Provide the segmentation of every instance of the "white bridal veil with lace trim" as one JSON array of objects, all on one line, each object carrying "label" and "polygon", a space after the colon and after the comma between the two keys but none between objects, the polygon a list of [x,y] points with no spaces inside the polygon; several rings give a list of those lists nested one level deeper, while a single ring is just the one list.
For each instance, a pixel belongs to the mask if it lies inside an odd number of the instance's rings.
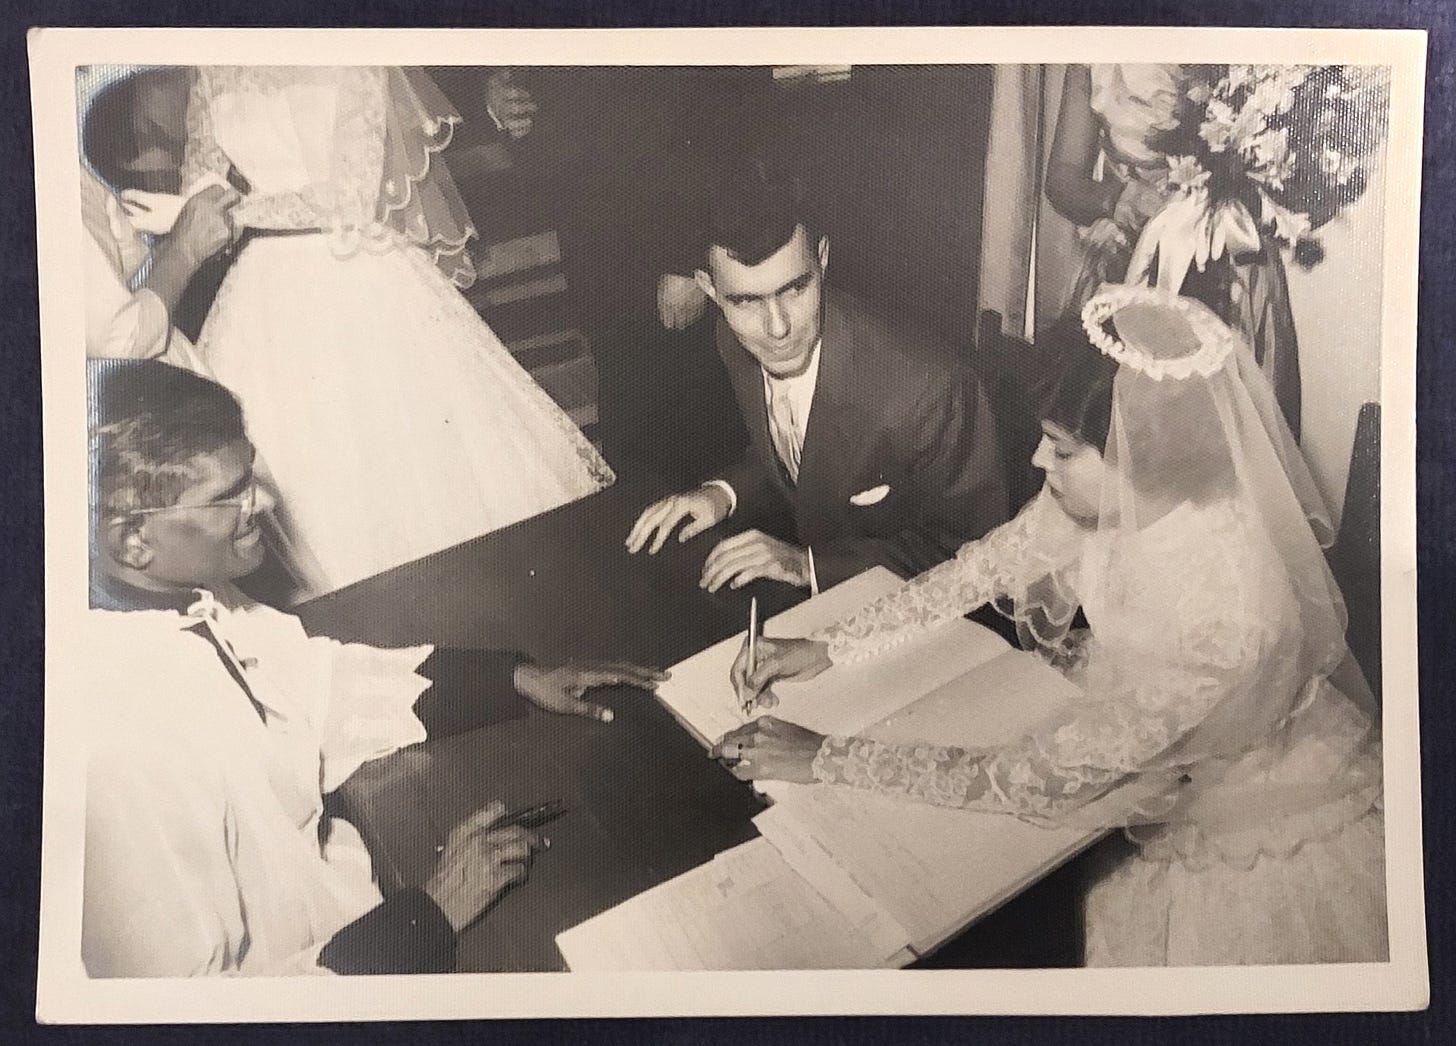
[{"label": "white bridal veil with lace trim", "polygon": [[[1260,369],[1235,333],[1198,301],[1146,288],[1109,287],[1087,304],[1082,317],[1091,342],[1119,363],[1104,459],[1110,467],[1103,489],[1097,536],[1088,543],[1081,568],[1084,598],[1089,597],[1087,579],[1100,579],[1095,602],[1112,607],[1136,604],[1147,572],[1119,564],[1164,522],[1172,527],[1182,512],[1230,520],[1244,547],[1243,563],[1230,563],[1230,570],[1249,575],[1236,590],[1239,606],[1211,607],[1210,619],[1236,625],[1165,637],[1169,643],[1207,646],[1183,651],[1190,666],[1201,665],[1203,702],[1191,701],[1175,744],[1140,770],[1169,778],[1130,819],[1231,822],[1310,808],[1349,790],[1355,782],[1344,772],[1326,780],[1274,780],[1273,768],[1298,730],[1293,721],[1330,693],[1329,678],[1347,657],[1345,605],[1322,552],[1334,536],[1330,516]],[[1135,643],[1101,644],[1087,680],[1091,692],[1136,693],[1137,680],[1157,672],[1152,660],[1178,654]],[[1200,591],[1181,592],[1177,602],[1198,603]],[[1255,752],[1265,753],[1259,773],[1247,764]],[[1234,776],[1247,782],[1245,788],[1231,787]],[[1257,795],[1256,808],[1243,806]]]},{"label": "white bridal veil with lace trim", "polygon": [[[1119,364],[1113,386],[1099,521],[1079,525],[1046,490],[1010,522],[905,586],[821,633],[836,661],[865,656],[989,600],[1016,622],[1024,641],[1063,661],[1075,651],[1084,698],[1055,723],[1006,751],[935,754],[934,766],[964,779],[934,784],[939,793],[1049,821],[1098,827],[1197,824],[1199,833],[1239,832],[1323,808],[1358,792],[1379,791],[1379,760],[1370,743],[1374,709],[1349,702],[1328,680],[1347,657],[1344,605],[1320,549],[1331,533],[1330,519],[1264,378],[1239,338],[1200,303],[1154,289],[1113,286],[1089,301],[1083,319],[1090,341]],[[881,772],[909,781],[895,754],[880,746],[863,752]],[[1086,643],[1074,644],[1069,629],[1079,606],[1093,627]]]},{"label": "white bridal veil with lace trim", "polygon": [[[435,155],[447,147],[461,118],[422,69],[391,67],[222,67],[202,67],[195,78],[188,113],[189,148],[182,175],[184,186],[209,173],[226,174],[232,165],[263,179],[233,213],[238,224],[275,229],[319,227],[328,233],[335,253],[344,258],[362,249],[387,252],[403,242],[424,248],[443,273],[462,289],[473,282],[476,274],[465,247],[477,234],[449,173]],[[275,135],[272,139],[235,131],[243,105],[268,108]]]}]

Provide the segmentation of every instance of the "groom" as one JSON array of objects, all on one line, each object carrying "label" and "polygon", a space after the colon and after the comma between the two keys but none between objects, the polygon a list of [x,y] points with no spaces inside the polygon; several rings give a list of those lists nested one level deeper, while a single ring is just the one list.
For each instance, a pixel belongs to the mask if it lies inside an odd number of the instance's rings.
[{"label": "groom", "polygon": [[1009,518],[1009,508],[992,414],[976,378],[948,345],[824,283],[830,245],[809,214],[798,181],[757,161],[738,164],[714,185],[709,200],[709,242],[694,280],[720,311],[715,337],[750,436],[745,458],[725,475],[647,506],[626,538],[629,551],[656,553],[681,523],[680,542],[732,517],[740,531],[719,543],[707,556],[700,583],[711,592],[765,577],[817,592],[873,566],[882,565],[907,578],[951,557],[958,547]]}]

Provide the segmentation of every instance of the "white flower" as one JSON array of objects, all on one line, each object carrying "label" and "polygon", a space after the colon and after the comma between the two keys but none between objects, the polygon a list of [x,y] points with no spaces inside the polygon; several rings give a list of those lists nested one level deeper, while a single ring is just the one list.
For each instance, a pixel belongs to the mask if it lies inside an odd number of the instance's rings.
[{"label": "white flower", "polygon": [[1265,117],[1283,114],[1293,107],[1295,99],[1294,86],[1281,78],[1265,80],[1251,94],[1248,105]]},{"label": "white flower", "polygon": [[1186,96],[1197,105],[1206,105],[1213,96],[1213,88],[1208,82],[1199,80],[1193,83],[1187,90]]},{"label": "white flower", "polygon": [[1339,171],[1345,159],[1342,153],[1335,149],[1326,147],[1320,157],[1320,171],[1327,175],[1334,175]]},{"label": "white flower", "polygon": [[1245,144],[1244,154],[1251,162],[1249,177],[1266,184],[1276,191],[1283,189],[1286,179],[1293,175],[1295,168],[1295,160],[1289,148],[1287,128],[1265,130]]},{"label": "white flower", "polygon": [[1269,115],[1250,100],[1234,117],[1230,133],[1234,144],[1242,151],[1247,152],[1252,141],[1267,131],[1269,126]]},{"label": "white flower", "polygon": [[1229,66],[1228,71],[1223,81],[1230,93],[1238,89],[1255,78],[1256,74],[1256,67],[1249,64],[1234,64]]},{"label": "white flower", "polygon": [[1289,245],[1295,244],[1309,232],[1311,225],[1309,215],[1286,208],[1274,201],[1268,194],[1260,191],[1264,225],[1272,227],[1275,237]]},{"label": "white flower", "polygon": [[1184,192],[1191,192],[1203,187],[1210,178],[1210,173],[1202,167],[1195,156],[1169,156],[1167,160],[1169,167],[1169,183]]},{"label": "white flower", "polygon": [[1205,112],[1205,119],[1199,128],[1199,134],[1213,152],[1222,152],[1227,148],[1233,137],[1234,132],[1235,114],[1232,108],[1223,100],[1215,98],[1208,103]]}]

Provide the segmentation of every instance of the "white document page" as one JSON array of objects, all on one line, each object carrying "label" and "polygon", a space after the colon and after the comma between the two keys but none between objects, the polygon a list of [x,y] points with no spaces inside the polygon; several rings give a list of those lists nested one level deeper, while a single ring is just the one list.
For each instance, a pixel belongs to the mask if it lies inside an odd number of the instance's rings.
[{"label": "white document page", "polygon": [[702,970],[867,969],[889,965],[894,945],[876,940],[851,924],[849,918],[797,875],[766,840],[759,838],[724,852],[713,860],[637,896],[557,936],[557,944],[572,971],[681,971]]},{"label": "white document page", "polygon": [[[912,948],[923,954],[1041,877],[1094,840],[1099,833],[1080,828],[1044,828],[1003,813],[981,813],[933,806],[846,787],[799,786],[776,792],[776,805],[754,820],[756,825],[810,881],[828,878],[821,854],[830,854],[856,886],[907,932]],[[921,740],[943,745],[992,746],[1016,740],[1078,698],[1076,688],[1030,653],[1007,651],[862,733],[887,742]]]},{"label": "white document page", "polygon": [[[807,683],[782,684],[775,689],[780,702],[770,713],[824,733],[855,733],[1007,649],[1007,643],[989,629],[958,618],[868,661],[835,666]],[[672,667],[671,678],[660,685],[656,695],[706,747],[749,720],[741,712],[729,673],[745,637],[739,633]],[[803,636],[839,620],[873,600],[898,589],[904,583],[890,571],[877,566],[767,621],[764,633],[769,636]]]}]

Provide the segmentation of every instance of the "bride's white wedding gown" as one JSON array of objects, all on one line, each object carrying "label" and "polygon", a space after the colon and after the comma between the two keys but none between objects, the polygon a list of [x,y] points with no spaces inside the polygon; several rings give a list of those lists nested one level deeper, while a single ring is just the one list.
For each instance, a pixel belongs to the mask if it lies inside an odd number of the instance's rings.
[{"label": "bride's white wedding gown", "polygon": [[[1298,679],[1299,607],[1280,556],[1242,509],[1220,502],[1197,508],[1187,503],[1155,524],[1108,547],[1105,534],[1087,538],[1075,587],[1091,627],[1075,677],[1085,693],[1084,702],[1009,749],[972,750],[851,738],[827,738],[814,764],[816,779],[926,802],[1046,819],[1072,818],[1111,787],[1157,772],[1180,741],[1227,710],[1230,694],[1268,694],[1274,704],[1287,686],[1304,692],[1294,712],[1235,758],[1200,762],[1185,769],[1201,780],[1202,800],[1176,821],[1132,830],[1137,847],[1105,858],[1084,899],[1086,961],[1089,965],[1139,966],[1384,961],[1388,954],[1379,742],[1365,713],[1327,680]],[[996,597],[1041,553],[1031,535],[1051,533],[1045,514],[1059,512],[1044,493],[1011,521],[886,597],[820,633],[836,663],[867,657]]]},{"label": "bride's white wedding gown", "polygon": [[226,275],[197,345],[216,377],[241,398],[248,430],[278,489],[280,520],[310,595],[325,592],[591,494],[614,481],[611,469],[568,417],[533,380],[436,265],[431,254],[401,238],[360,236],[355,218],[374,215],[384,176],[387,69],[208,67],[198,70],[188,110],[189,141],[182,183],[235,167],[250,189],[233,214],[239,225],[275,232],[251,237]]}]

